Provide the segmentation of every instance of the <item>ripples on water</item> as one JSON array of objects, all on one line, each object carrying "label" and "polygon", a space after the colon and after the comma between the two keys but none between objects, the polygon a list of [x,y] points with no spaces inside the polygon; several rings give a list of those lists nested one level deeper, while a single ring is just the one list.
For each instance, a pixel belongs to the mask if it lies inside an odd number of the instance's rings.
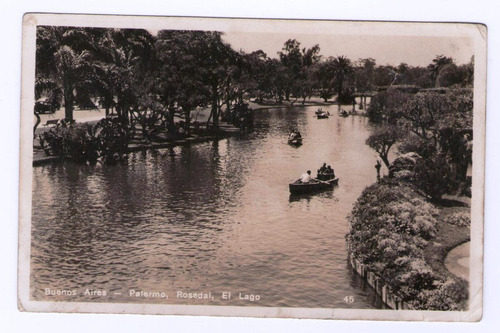
[{"label": "ripples on water", "polygon": [[[358,308],[381,307],[373,295],[347,266],[345,237],[347,230],[346,218],[360,192],[376,178],[375,167],[376,155],[363,143],[368,135],[368,119],[361,117],[340,118],[335,115],[329,119],[319,120],[314,117],[315,108],[262,110],[256,113],[256,131],[246,136],[184,147],[132,153],[126,166],[86,166],[64,163],[34,168],[32,233],[31,294],[34,300],[69,300],[64,296],[44,296],[44,288],[77,290],[81,294],[86,288],[107,290],[108,296],[104,298],[77,295],[70,299],[81,301],[129,302],[128,290],[165,291],[169,296],[168,300],[134,299],[134,302],[302,307],[349,307]],[[331,164],[340,180],[338,188],[315,195],[291,196],[287,186],[308,169],[314,172],[324,162]],[[190,292],[210,291],[217,297],[212,301],[184,300],[174,297],[179,290]],[[301,147],[287,145],[286,136],[297,127],[305,138]],[[260,294],[260,302],[243,302],[237,299],[238,292]],[[219,296],[224,291],[232,291],[233,299],[222,301]],[[343,297],[355,296],[354,304],[344,304]]]}]

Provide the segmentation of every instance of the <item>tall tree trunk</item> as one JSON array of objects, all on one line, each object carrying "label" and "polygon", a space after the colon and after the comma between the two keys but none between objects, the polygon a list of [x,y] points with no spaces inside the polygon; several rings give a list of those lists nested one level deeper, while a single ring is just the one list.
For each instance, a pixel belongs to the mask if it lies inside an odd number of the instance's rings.
[{"label": "tall tree trunk", "polygon": [[226,115],[227,117],[230,113],[230,81],[229,76],[226,81],[226,90],[225,97],[226,111]]},{"label": "tall tree trunk", "polygon": [[191,122],[190,115],[190,110],[187,108],[185,108],[183,107],[185,119],[185,129],[187,134],[189,133],[190,127],[190,120]]},{"label": "tall tree trunk", "polygon": [[213,125],[214,129],[218,129],[219,124],[218,115],[218,88],[216,83],[212,83],[212,101],[211,112],[213,119]]},{"label": "tall tree trunk", "polygon": [[73,107],[74,101],[73,88],[71,84],[67,79],[64,83],[64,100],[65,106],[64,104],[65,112],[65,119],[72,121],[73,119]]},{"label": "tall tree trunk", "polygon": [[38,113],[39,112],[35,112],[34,114],[37,119],[35,124],[33,128],[33,135],[35,138],[35,133],[37,128],[41,121],[41,119]]},{"label": "tall tree trunk", "polygon": [[168,109],[167,120],[167,129],[169,133],[175,133],[175,125],[174,121],[175,111],[173,107],[171,107]]},{"label": "tall tree trunk", "polygon": [[339,105],[340,105],[343,98],[342,92],[343,84],[343,80],[342,78],[339,82],[338,87],[338,101]]},{"label": "tall tree trunk", "polygon": [[388,158],[387,154],[379,154],[380,157],[388,169],[389,169],[390,163],[388,159]]}]

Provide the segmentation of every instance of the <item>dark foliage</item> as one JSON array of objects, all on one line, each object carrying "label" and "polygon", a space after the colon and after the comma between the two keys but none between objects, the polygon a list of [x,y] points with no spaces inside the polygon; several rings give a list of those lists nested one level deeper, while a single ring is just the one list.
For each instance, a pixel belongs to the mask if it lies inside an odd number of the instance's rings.
[{"label": "dark foliage", "polygon": [[103,163],[112,164],[124,159],[124,155],[126,152],[128,137],[127,128],[120,123],[117,119],[103,119],[94,126],[87,124],[64,123],[58,124],[55,128],[43,133],[39,137],[40,143],[47,155],[53,156],[57,156],[71,160],[78,163],[95,163],[100,159]]}]

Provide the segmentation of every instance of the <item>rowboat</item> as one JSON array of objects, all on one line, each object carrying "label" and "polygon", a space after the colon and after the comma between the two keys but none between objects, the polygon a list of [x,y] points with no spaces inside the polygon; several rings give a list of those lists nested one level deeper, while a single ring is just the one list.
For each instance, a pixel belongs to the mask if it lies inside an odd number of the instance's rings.
[{"label": "rowboat", "polygon": [[309,183],[304,183],[299,180],[289,184],[290,193],[295,194],[299,194],[315,192],[329,189],[333,188],[333,186],[338,184],[339,178],[335,178],[327,181],[323,181],[316,179],[312,179]]},{"label": "rowboat", "polygon": [[329,118],[329,114],[330,116],[329,112],[322,111],[321,113],[316,113],[317,118],[320,119],[324,119]]},{"label": "rowboat", "polygon": [[288,144],[295,145],[301,145],[302,143],[302,138],[300,137],[293,137],[295,138],[288,139]]},{"label": "rowboat", "polygon": [[302,143],[302,137],[299,131],[294,131],[290,133],[288,137],[288,144],[295,145],[301,145]]},{"label": "rowboat", "polygon": [[335,179],[335,177],[334,173],[328,173],[324,172],[326,173],[318,173],[316,178],[319,180],[324,181],[328,181],[334,179]]}]

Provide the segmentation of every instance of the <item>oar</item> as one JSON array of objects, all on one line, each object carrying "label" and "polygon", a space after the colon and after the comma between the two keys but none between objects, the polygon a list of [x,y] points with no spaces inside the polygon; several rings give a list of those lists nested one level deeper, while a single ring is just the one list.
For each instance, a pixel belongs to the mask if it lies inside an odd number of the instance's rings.
[{"label": "oar", "polygon": [[314,179],[320,183],[323,183],[328,185],[332,185],[327,181],[323,181],[319,179],[316,178]]},{"label": "oar", "polygon": [[337,178],[333,178],[328,181],[323,181],[319,179],[315,178],[315,180],[319,181],[318,182],[330,185],[331,185],[333,184],[329,181],[332,181],[336,179]]}]

